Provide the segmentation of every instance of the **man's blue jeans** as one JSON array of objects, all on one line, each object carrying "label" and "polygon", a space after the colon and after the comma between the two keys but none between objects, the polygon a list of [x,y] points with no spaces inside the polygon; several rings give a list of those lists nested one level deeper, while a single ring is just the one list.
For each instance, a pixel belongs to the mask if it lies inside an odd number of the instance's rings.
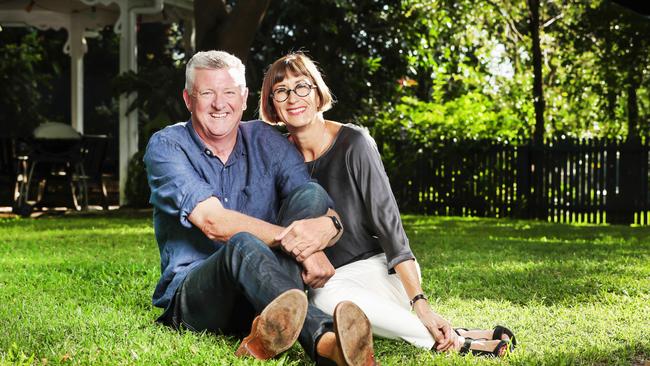
[{"label": "man's blue jeans", "polygon": [[[175,295],[174,317],[189,329],[200,331],[204,330],[221,333],[243,335],[249,333],[253,317],[262,311],[264,307],[280,294],[290,289],[306,290],[301,276],[302,266],[281,250],[272,250],[258,238],[249,233],[242,232],[235,235],[225,245],[190,272]],[[286,227],[295,220],[323,216],[328,210],[328,194],[316,183],[308,183],[297,189],[285,200],[279,213],[279,224]],[[315,345],[318,339],[324,332],[333,330],[332,317],[309,304],[307,316],[299,338],[300,343],[312,359],[316,359]]]}]

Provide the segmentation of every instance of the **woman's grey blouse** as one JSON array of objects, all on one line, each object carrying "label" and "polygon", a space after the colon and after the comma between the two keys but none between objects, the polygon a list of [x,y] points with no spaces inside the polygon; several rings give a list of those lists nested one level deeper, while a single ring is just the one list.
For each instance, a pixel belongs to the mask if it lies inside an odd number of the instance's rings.
[{"label": "woman's grey blouse", "polygon": [[345,124],[340,130],[330,148],[319,158],[307,164],[308,171],[327,191],[334,201],[336,210],[340,216],[344,229],[343,235],[337,244],[324,251],[335,268],[355,261],[368,258],[382,252],[386,253],[388,264],[388,271],[392,273],[394,266],[406,260],[415,259],[403,228],[398,208],[374,140],[365,129],[351,124]]}]

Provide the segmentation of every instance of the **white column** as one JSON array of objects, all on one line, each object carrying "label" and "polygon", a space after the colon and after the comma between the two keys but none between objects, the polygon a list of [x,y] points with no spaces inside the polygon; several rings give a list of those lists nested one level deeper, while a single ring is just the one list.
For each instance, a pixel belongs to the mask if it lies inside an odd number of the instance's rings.
[{"label": "white column", "polygon": [[[132,111],[127,115],[126,113],[131,102],[136,97],[133,94],[128,96],[124,94],[120,96],[119,103],[119,173],[120,205],[126,204],[125,192],[127,177],[128,163],[131,158],[138,150],[138,121],[137,110]],[[120,37],[120,73],[131,71],[137,72],[137,45],[136,16],[129,10],[129,4],[127,0],[123,0],[123,6],[121,6],[120,19],[121,28]]]},{"label": "white column", "polygon": [[78,132],[83,133],[84,129],[84,64],[83,59],[86,52],[86,42],[84,36],[84,27],[78,15],[72,15],[68,31],[69,53],[71,64],[71,124]]}]

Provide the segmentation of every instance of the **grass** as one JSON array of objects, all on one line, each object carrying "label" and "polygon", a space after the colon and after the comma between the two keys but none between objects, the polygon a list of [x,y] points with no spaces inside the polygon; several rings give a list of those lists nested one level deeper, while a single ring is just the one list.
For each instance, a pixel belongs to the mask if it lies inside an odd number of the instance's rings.
[{"label": "grass", "polygon": [[[413,248],[421,264],[426,292],[433,306],[456,326],[485,328],[498,324],[506,325],[516,332],[520,347],[505,360],[433,354],[399,342],[380,339],[375,342],[377,357],[384,365],[545,364],[647,365],[650,358],[650,227],[584,226],[509,220],[405,216],[404,220]],[[150,298],[159,274],[159,260],[149,214],[119,212],[106,215],[91,214],[41,217],[37,219],[0,218],[0,364],[213,365],[250,365],[263,363],[232,357],[239,340],[230,337],[174,331],[153,323],[160,310],[151,306]],[[268,363],[272,365],[302,365],[310,362],[297,344],[281,357]]]}]

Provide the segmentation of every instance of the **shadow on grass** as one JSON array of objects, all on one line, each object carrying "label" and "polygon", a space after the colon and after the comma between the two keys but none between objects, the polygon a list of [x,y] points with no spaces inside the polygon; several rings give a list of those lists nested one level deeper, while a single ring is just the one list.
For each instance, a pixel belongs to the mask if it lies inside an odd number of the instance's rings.
[{"label": "shadow on grass", "polygon": [[619,225],[560,224],[534,220],[526,220],[478,218],[440,217],[428,217],[407,215],[403,219],[405,227],[410,231],[424,230],[433,232],[442,231],[447,235],[454,233],[462,235],[472,235],[519,238],[551,238],[560,237],[564,240],[593,241],[617,239],[626,240],[637,240],[650,245],[650,226],[640,227],[633,227]]},{"label": "shadow on grass", "polygon": [[71,228],[82,228],[87,227],[89,220],[96,226],[111,227],[122,223],[127,224],[135,223],[152,225],[152,209],[138,209],[122,208],[117,210],[101,211],[84,211],[80,212],[70,211],[60,211],[42,212],[35,214],[29,218],[14,217],[4,218],[0,218],[0,224],[4,227],[8,228],[15,227],[41,227],[45,228],[65,226]]}]

